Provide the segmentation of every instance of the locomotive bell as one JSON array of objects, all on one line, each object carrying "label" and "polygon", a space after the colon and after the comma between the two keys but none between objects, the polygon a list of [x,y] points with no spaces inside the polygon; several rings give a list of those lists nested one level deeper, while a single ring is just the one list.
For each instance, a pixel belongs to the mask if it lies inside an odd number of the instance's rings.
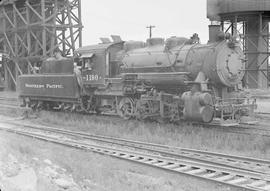
[{"label": "locomotive bell", "polygon": [[164,44],[164,39],[162,38],[155,37],[157,38],[151,38],[147,39],[147,43],[146,41],[147,45],[147,46],[151,46],[162,45]]}]

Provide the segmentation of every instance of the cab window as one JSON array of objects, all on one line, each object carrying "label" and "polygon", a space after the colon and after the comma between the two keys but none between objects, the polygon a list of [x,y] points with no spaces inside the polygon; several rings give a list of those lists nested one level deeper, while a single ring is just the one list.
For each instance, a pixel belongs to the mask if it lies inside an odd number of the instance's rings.
[{"label": "cab window", "polygon": [[90,70],[94,69],[93,68],[93,62],[91,58],[86,58],[85,57],[84,62],[85,69]]}]

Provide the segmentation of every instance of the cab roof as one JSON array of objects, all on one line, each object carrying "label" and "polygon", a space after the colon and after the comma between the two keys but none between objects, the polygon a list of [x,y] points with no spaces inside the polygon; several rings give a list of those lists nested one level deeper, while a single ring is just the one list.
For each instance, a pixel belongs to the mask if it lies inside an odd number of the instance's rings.
[{"label": "cab roof", "polygon": [[112,46],[117,44],[121,44],[124,42],[122,41],[123,42],[118,42],[106,43],[102,43],[94,45],[84,46],[79,48],[75,50],[75,53],[81,53],[79,54],[90,53],[99,52],[103,52],[110,48]]}]

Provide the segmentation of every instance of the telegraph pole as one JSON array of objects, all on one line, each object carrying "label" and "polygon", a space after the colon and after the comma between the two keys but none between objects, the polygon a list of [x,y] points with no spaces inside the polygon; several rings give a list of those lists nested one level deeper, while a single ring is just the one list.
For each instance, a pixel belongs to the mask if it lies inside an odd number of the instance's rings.
[{"label": "telegraph pole", "polygon": [[149,28],[149,37],[151,40],[152,36],[152,29],[156,27],[152,25],[150,25],[145,28]]}]

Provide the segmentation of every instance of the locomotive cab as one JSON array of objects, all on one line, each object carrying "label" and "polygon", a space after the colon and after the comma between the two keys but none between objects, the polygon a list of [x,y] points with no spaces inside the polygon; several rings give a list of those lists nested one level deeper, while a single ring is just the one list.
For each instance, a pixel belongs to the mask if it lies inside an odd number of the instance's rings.
[{"label": "locomotive cab", "polygon": [[101,71],[103,68],[103,66],[98,64],[99,57],[100,56],[93,53],[90,53],[86,54],[82,54],[80,58],[81,66],[81,70],[83,82],[85,84],[92,84],[92,85],[96,84],[96,85],[104,83],[103,82],[104,76],[102,72]]},{"label": "locomotive cab", "polygon": [[82,47],[76,50],[76,52],[79,56],[79,63],[81,63],[81,70],[83,82],[84,85],[89,86],[95,87],[99,87],[106,84],[106,80],[109,78],[112,78],[116,76],[118,71],[117,68],[115,60],[116,60],[117,52],[118,52],[122,49],[123,45],[123,41],[119,42],[113,42],[103,43],[95,45],[90,46]]}]

